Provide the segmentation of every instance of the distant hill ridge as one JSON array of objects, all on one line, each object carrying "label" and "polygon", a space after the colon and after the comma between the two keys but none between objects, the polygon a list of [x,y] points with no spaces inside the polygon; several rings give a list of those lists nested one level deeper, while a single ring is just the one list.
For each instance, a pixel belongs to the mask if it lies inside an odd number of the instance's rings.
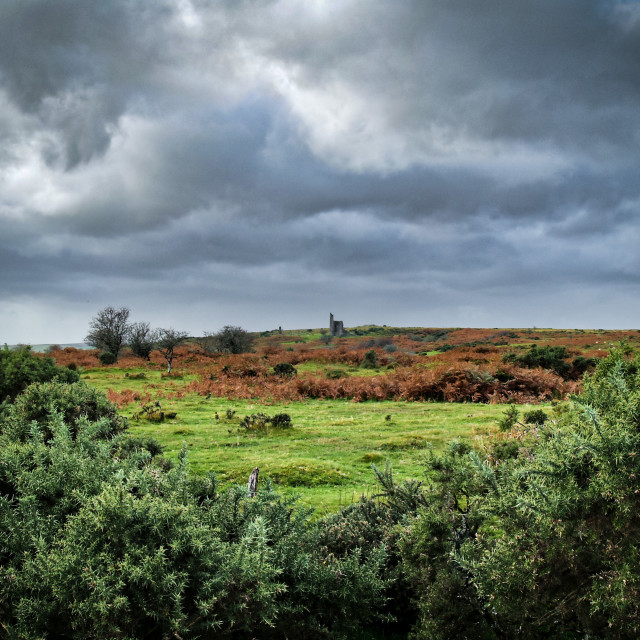
[{"label": "distant hill ridge", "polygon": [[[83,342],[78,343],[59,343],[39,344],[35,344],[31,345],[32,351],[37,352],[43,353],[48,351],[51,346],[56,345],[63,349],[67,347],[72,347],[78,349],[92,349],[92,347]],[[9,349],[13,349],[23,345],[8,345]]]}]

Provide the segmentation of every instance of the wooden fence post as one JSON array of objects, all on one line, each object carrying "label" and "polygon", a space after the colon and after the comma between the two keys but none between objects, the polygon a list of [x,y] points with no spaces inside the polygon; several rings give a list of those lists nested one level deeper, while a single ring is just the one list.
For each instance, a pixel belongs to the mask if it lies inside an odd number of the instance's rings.
[{"label": "wooden fence post", "polygon": [[254,497],[257,493],[258,488],[258,484],[259,468],[255,467],[252,472],[249,478],[248,485],[248,497]]}]

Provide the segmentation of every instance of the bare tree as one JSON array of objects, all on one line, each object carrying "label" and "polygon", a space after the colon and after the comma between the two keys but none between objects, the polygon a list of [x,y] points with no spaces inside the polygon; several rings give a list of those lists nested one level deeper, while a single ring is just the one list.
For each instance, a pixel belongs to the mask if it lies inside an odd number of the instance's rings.
[{"label": "bare tree", "polygon": [[194,338],[194,342],[200,347],[205,354],[209,354],[216,353],[217,347],[216,334],[211,332],[204,332],[204,335],[201,337]]},{"label": "bare tree", "polygon": [[109,306],[98,312],[98,313],[92,320],[90,324],[90,330],[85,339],[86,343],[99,349],[104,352],[111,353],[117,359],[118,356],[126,337],[129,327],[128,323],[129,309],[124,307],[119,309]]},{"label": "bare tree", "polygon": [[152,332],[149,323],[145,322],[138,322],[130,325],[127,334],[127,340],[133,354],[148,361],[154,346]]},{"label": "bare tree", "polygon": [[168,366],[167,373],[171,373],[172,369],[172,365],[175,355],[175,349],[187,339],[188,335],[186,332],[178,331],[172,328],[166,329],[161,328],[153,331],[153,340],[155,347],[162,355],[166,361]]}]

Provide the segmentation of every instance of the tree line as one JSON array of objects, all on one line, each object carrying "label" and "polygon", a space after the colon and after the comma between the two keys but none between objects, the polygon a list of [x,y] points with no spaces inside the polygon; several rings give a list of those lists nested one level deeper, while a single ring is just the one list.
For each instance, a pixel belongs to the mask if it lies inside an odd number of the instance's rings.
[{"label": "tree line", "polygon": [[[90,329],[84,341],[102,352],[99,357],[102,364],[114,364],[117,360],[124,346],[128,346],[135,356],[148,360],[153,349],[159,351],[167,363],[167,371],[171,374],[176,349],[188,339],[188,333],[171,328],[162,328],[152,329],[148,322],[129,322],[130,311],[127,307],[116,308],[108,306],[98,312],[90,323]],[[241,327],[228,325],[216,333],[205,332],[203,337],[196,339],[197,344],[207,353],[245,353],[251,349],[253,341],[252,336]]]}]

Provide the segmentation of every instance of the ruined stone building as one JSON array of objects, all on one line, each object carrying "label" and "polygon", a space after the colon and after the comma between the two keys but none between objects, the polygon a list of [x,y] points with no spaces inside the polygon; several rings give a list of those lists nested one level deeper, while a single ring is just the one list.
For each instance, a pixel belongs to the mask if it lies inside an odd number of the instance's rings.
[{"label": "ruined stone building", "polygon": [[335,337],[339,337],[345,334],[343,323],[343,321],[335,320],[333,315],[334,314],[330,313],[330,320],[329,327],[330,335]]}]

